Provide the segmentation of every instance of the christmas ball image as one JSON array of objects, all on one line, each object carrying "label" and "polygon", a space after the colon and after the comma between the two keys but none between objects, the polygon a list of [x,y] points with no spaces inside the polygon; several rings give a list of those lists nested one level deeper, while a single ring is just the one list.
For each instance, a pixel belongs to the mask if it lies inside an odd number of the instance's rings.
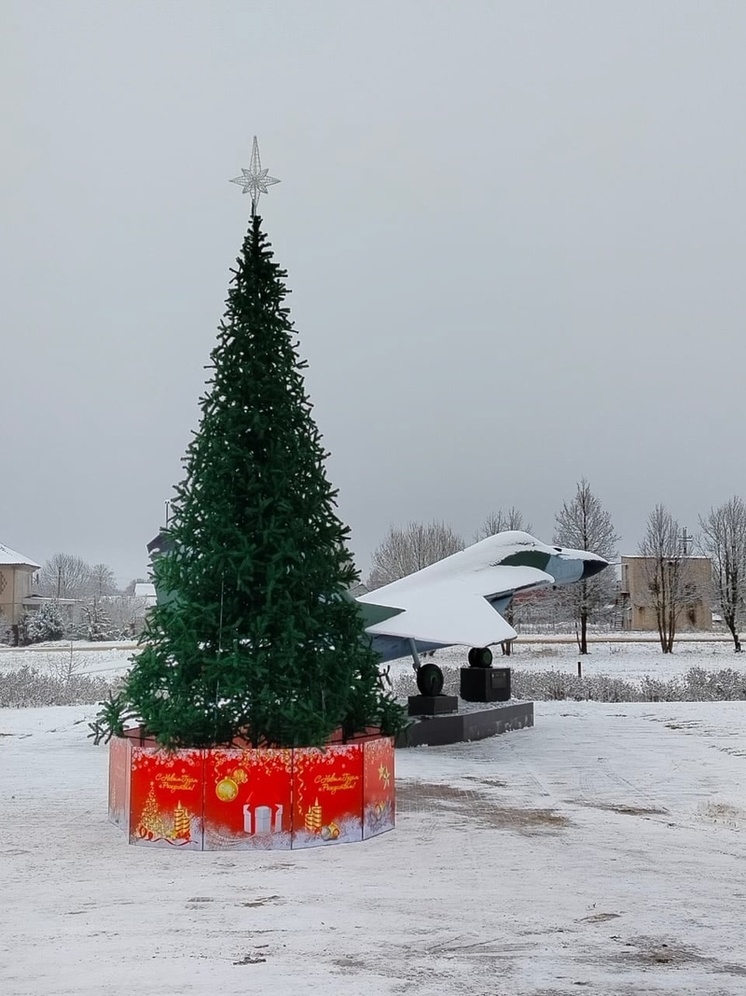
[{"label": "christmas ball image", "polygon": [[238,794],[238,786],[233,778],[227,777],[217,783],[216,788],[216,795],[221,801],[228,802],[234,801]]},{"label": "christmas ball image", "polygon": [[236,784],[242,784],[248,781],[248,775],[246,771],[242,768],[237,768],[232,772],[231,777]]}]

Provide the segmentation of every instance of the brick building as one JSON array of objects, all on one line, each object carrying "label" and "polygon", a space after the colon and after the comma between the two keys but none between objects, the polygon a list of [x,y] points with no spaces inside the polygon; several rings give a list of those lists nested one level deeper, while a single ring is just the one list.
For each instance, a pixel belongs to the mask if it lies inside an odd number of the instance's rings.
[{"label": "brick building", "polygon": [[[624,630],[657,630],[657,623],[653,597],[648,584],[653,572],[654,559],[637,556],[622,556],[621,561],[620,598],[622,610],[622,625]],[[688,556],[683,559],[682,572],[683,581],[688,591],[687,602],[679,618],[677,626],[679,631],[704,631],[712,629],[711,588],[712,574],[711,563],[708,557]]]},{"label": "brick building", "polygon": [[31,594],[31,587],[33,575],[41,566],[0,543],[0,625],[13,627],[19,623],[25,611],[25,602]]}]

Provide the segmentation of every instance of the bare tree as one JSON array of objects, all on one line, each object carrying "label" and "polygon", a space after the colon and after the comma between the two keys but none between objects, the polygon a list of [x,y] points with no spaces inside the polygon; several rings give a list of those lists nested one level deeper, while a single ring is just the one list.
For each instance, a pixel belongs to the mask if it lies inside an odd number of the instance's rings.
[{"label": "bare tree", "polygon": [[732,635],[736,652],[741,652],[738,624],[746,599],[746,503],[737,495],[721,505],[712,508],[706,517],[699,520],[702,532],[701,547],[712,563],[714,593],[724,621]]},{"label": "bare tree", "polygon": [[38,593],[48,597],[78,599],[92,599],[115,594],[117,590],[114,573],[108,565],[101,563],[92,566],[76,555],[58,553],[47,560],[39,572],[37,582]]},{"label": "bare tree", "polygon": [[683,614],[698,595],[687,571],[687,558],[686,541],[678,522],[673,517],[665,505],[659,503],[649,515],[645,534],[637,551],[643,559],[642,567],[655,614],[662,653],[672,653],[678,624]]},{"label": "bare tree", "polygon": [[39,593],[48,597],[77,599],[87,597],[90,592],[91,567],[81,558],[72,554],[59,553],[54,555],[45,562],[38,575],[38,589]]},{"label": "bare tree", "polygon": [[[577,484],[575,496],[569,502],[565,501],[555,517],[554,543],[595,553],[608,559],[614,556],[619,538],[614,529],[610,513],[604,509],[601,501],[592,491],[589,482],[584,478]],[[588,654],[587,637],[588,623],[613,599],[613,579],[602,573],[595,577],[583,580],[564,589],[562,595],[575,621],[580,654]]]},{"label": "bare tree", "polygon": [[[480,527],[475,534],[474,538],[476,542],[505,531],[523,531],[531,533],[533,528],[531,524],[525,521],[523,513],[514,506],[506,510],[500,509],[489,513]],[[513,626],[515,619],[513,601],[511,601],[503,614],[509,625]],[[511,641],[505,641],[500,644],[503,655],[510,656],[512,647]]]},{"label": "bare tree", "polygon": [[368,587],[372,589],[378,588],[413,573],[463,549],[465,545],[463,538],[455,533],[450,527],[441,521],[435,521],[428,524],[411,522],[404,528],[391,527],[386,537],[373,553],[371,570],[368,581]]},{"label": "bare tree", "polygon": [[147,599],[130,594],[117,594],[106,599],[106,611],[111,623],[111,634],[118,638],[138,638],[144,629],[145,620],[148,609]]},{"label": "bare tree", "polygon": [[96,598],[113,595],[117,593],[116,579],[113,570],[106,564],[100,563],[93,565],[90,569],[90,585],[91,589],[90,594]]},{"label": "bare tree", "polygon": [[533,529],[532,525],[524,520],[523,513],[514,506],[506,510],[500,509],[489,513],[475,535],[475,542],[504,531],[524,531],[532,534]]}]

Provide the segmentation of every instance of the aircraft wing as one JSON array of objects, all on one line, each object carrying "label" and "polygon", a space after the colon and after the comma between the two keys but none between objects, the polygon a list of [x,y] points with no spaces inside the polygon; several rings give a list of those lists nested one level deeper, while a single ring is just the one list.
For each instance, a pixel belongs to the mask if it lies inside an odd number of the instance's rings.
[{"label": "aircraft wing", "polygon": [[518,590],[542,586],[553,583],[552,576],[536,568],[520,566],[493,566],[487,571],[407,585],[399,581],[361,596],[358,601],[398,610],[397,614],[367,627],[366,631],[372,635],[385,635],[447,645],[486,646],[515,638],[517,634],[487,599],[508,597]]}]

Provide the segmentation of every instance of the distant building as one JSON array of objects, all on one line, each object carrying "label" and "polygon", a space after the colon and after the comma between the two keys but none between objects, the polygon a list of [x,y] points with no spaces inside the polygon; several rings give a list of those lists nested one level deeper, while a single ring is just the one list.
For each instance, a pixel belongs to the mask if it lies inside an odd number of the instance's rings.
[{"label": "distant building", "polygon": [[[652,574],[653,559],[639,556],[622,556],[621,561],[620,596],[622,612],[622,628],[626,630],[657,630],[657,622],[653,598],[649,585],[649,578]],[[683,579],[691,594],[677,624],[678,631],[703,631],[712,629],[713,617],[710,598],[712,573],[711,560],[706,557],[686,556],[683,563]]]},{"label": "distant building", "polygon": [[22,555],[0,543],[0,613],[2,625],[11,627],[18,626],[25,611],[24,601],[31,595],[32,577],[41,566]]},{"label": "distant building", "polygon": [[136,582],[134,586],[134,598],[142,599],[146,609],[155,606],[157,602],[157,597],[154,583],[144,582]]},{"label": "distant building", "polygon": [[347,589],[347,593],[351,596],[356,599],[369,592],[368,587],[364,584],[362,582],[358,582]]}]

